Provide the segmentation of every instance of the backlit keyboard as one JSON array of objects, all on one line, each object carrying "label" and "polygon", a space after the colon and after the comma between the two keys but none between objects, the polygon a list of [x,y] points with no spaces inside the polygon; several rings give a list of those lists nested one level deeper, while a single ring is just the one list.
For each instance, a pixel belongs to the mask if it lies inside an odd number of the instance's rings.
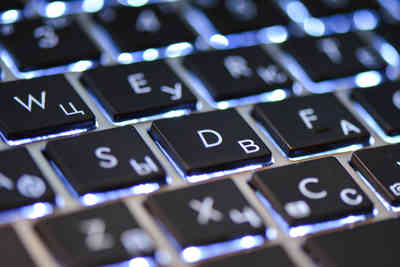
[{"label": "backlit keyboard", "polygon": [[4,266],[192,267],[247,266],[324,267],[374,266],[397,267],[397,241],[400,206],[400,179],[397,174],[400,167],[400,125],[397,119],[400,108],[399,74],[400,70],[400,45],[396,37],[400,21],[400,0],[270,0],[12,0],[0,3],[0,91],[0,243]]}]

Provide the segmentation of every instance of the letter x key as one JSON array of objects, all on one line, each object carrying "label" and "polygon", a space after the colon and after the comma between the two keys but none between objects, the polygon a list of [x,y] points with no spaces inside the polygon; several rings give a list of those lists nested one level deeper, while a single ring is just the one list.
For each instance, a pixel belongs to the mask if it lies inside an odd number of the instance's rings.
[{"label": "letter x key", "polygon": [[181,249],[191,246],[198,246],[223,242],[240,238],[249,235],[259,235],[264,236],[265,230],[261,217],[257,213],[246,200],[235,185],[230,179],[225,179],[214,182],[187,187],[173,191],[156,193],[149,197],[146,204],[152,214],[165,226],[167,231],[176,239]]}]

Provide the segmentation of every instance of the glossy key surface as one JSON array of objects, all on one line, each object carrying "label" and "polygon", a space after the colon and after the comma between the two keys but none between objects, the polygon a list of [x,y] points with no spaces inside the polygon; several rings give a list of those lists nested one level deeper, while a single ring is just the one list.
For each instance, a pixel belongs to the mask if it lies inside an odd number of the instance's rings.
[{"label": "glossy key surface", "polygon": [[0,89],[2,92],[2,96],[0,100],[0,129],[4,137],[9,141],[21,140],[26,143],[31,138],[61,133],[73,130],[83,130],[95,127],[95,119],[93,114],[66,79],[63,75],[57,75],[27,80],[19,80],[0,84]]},{"label": "glossy key surface", "polygon": [[368,144],[370,134],[342,104],[338,100],[333,94],[321,94],[301,97],[290,98],[279,102],[265,103],[257,104],[252,113],[253,117],[262,125],[287,156],[294,157],[327,151],[355,144]]},{"label": "glossy key surface", "polygon": [[178,118],[154,121],[151,127],[150,132],[154,139],[158,142],[165,152],[178,166],[184,176],[188,176],[198,174],[204,174],[243,167],[250,165],[258,165],[268,164],[271,159],[271,153],[262,141],[257,135],[235,110],[226,110],[195,114]]},{"label": "glossy key surface", "polygon": [[272,207],[286,222],[288,226],[295,226],[319,223],[327,221],[342,218],[351,215],[371,214],[373,207],[372,203],[338,161],[333,158],[325,158],[267,170],[255,174],[250,183],[255,188],[268,200]]},{"label": "glossy key surface", "polygon": [[265,229],[261,218],[258,214],[249,204],[232,181],[228,179],[218,181],[184,188],[173,191],[154,194],[149,197],[146,204],[152,213],[166,228],[166,229],[178,243],[181,248],[197,245],[204,245],[236,239],[248,235],[264,235]]},{"label": "glossy key surface", "polygon": [[266,54],[260,47],[248,47],[244,48],[222,51],[211,51],[192,55],[184,58],[183,64],[199,79],[203,82],[206,88],[215,101],[228,100],[272,91],[276,89],[287,89],[291,88],[292,82],[287,73],[283,71],[271,57]]},{"label": "glossy key surface", "polygon": [[82,77],[82,81],[95,96],[108,113],[112,121],[119,122],[126,120],[143,118],[148,116],[159,115],[171,111],[183,110],[190,111],[195,109],[197,100],[193,94],[186,85],[170,68],[164,61],[155,61],[153,62],[147,62],[92,69],[84,73]]},{"label": "glossy key surface", "polygon": [[165,184],[165,174],[158,161],[139,135],[131,125],[125,127],[112,129],[72,138],[50,142],[47,145],[44,153],[57,167],[76,192],[80,195],[90,192],[94,193],[96,192],[109,191],[130,186],[150,183]]}]

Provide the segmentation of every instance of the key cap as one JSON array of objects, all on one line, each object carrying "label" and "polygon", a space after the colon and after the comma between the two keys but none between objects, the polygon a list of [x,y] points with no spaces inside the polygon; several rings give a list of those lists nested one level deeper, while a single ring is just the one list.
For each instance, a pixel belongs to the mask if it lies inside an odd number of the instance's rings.
[{"label": "key cap", "polygon": [[16,209],[16,208],[42,202],[54,202],[54,195],[43,175],[34,162],[24,147],[0,152],[0,210]]},{"label": "key cap", "polygon": [[400,145],[389,145],[368,149],[364,149],[353,153],[351,160],[351,164],[362,174],[387,201],[392,205],[396,206],[400,205],[400,180],[397,174],[400,167],[400,161],[397,159],[400,158]]},{"label": "key cap", "polygon": [[79,195],[90,192],[102,192],[129,186],[150,183],[165,184],[165,173],[158,161],[133,127],[125,127],[102,131],[67,139],[54,141],[47,144],[44,153],[58,168]]},{"label": "key cap", "polygon": [[195,109],[197,100],[188,88],[168,66],[164,61],[156,61],[154,62],[146,62],[117,66],[97,68],[84,73],[82,77],[82,81],[102,104],[111,118],[115,122],[120,122],[125,120],[143,118],[149,116],[165,113],[169,111],[180,110],[190,111]]},{"label": "key cap", "polygon": [[10,27],[9,25],[4,25],[0,27],[0,41],[10,55],[12,60],[10,67],[14,69],[14,66],[20,72],[25,72],[52,68],[69,65],[81,61],[82,63],[79,67],[71,70],[80,70],[80,68],[89,66],[88,62],[92,61],[96,62],[100,59],[101,53],[90,39],[70,17],[66,17],[53,20],[44,21],[40,19],[25,20],[14,24]]},{"label": "key cap", "polygon": [[285,25],[289,22],[287,19],[274,4],[270,1],[242,0],[213,0],[209,1],[197,0],[193,0],[192,3],[203,11],[219,33],[224,35],[249,31],[258,30],[267,27],[277,25]]},{"label": "key cap", "polygon": [[116,263],[137,257],[146,257],[154,254],[153,242],[149,235],[142,229],[131,215],[129,209],[123,204],[118,202],[111,205],[101,206],[51,218],[46,220],[41,221],[34,226],[36,230],[44,241],[50,251],[62,266],[74,267],[83,266],[96,266]]},{"label": "key cap", "polygon": [[64,134],[69,131],[81,131],[93,128],[95,125],[95,117],[86,105],[75,92],[64,76],[58,75],[27,80],[22,80],[4,83],[0,84],[0,89],[2,92],[2,96],[0,100],[0,129],[7,142],[12,145],[33,141],[29,139],[42,136]]},{"label": "key cap", "polygon": [[26,249],[20,240],[15,231],[11,226],[0,227],[0,237],[1,235],[0,249],[2,252],[2,265],[7,266],[16,266],[33,267],[37,266],[33,261],[32,257],[28,253]]},{"label": "key cap", "polygon": [[291,40],[282,45],[285,51],[290,54],[314,82],[342,78],[355,75],[370,70],[379,70],[385,67],[385,64],[377,54],[354,33],[347,33],[349,34],[335,35],[327,37],[322,37],[318,38],[312,37]]},{"label": "key cap", "polygon": [[270,162],[271,158],[271,153],[256,134],[246,123],[235,110],[224,110],[198,114],[194,114],[190,116],[156,121],[152,124],[150,133],[153,137],[178,166],[178,171],[183,172],[183,176],[189,176],[243,167],[254,164],[266,164]]},{"label": "key cap", "polygon": [[374,10],[380,7],[377,1],[373,0],[354,1],[348,0],[339,0],[341,1],[333,0],[303,0],[302,2],[306,7],[310,14],[314,17],[324,17],[337,14],[351,13],[355,11],[365,9],[369,9]]},{"label": "key cap", "polygon": [[400,224],[399,220],[387,220],[389,221],[380,222],[338,232],[334,232],[320,236],[316,236],[306,241],[305,248],[318,263],[322,266],[342,267],[353,266],[378,266],[393,267],[398,266],[398,251],[396,247],[399,228]]},{"label": "key cap", "polygon": [[292,157],[297,157],[331,150],[357,144],[367,144],[370,136],[368,132],[342,104],[337,99],[333,94],[321,94],[302,97],[292,98],[279,102],[257,104],[253,110],[252,114],[255,119],[264,127],[287,156]]},{"label": "key cap", "polygon": [[369,113],[388,136],[394,136],[400,134],[400,124],[397,119],[400,114],[400,90],[398,90],[400,84],[398,81],[393,83],[386,83],[379,86],[368,88],[356,90],[352,91],[352,98],[358,103]]},{"label": "key cap", "polygon": [[206,86],[209,92],[215,101],[228,100],[226,99],[237,98],[272,91],[279,88],[289,89],[293,85],[287,74],[266,54],[258,47],[249,47],[224,51],[212,51],[188,56],[184,58],[184,66],[186,67],[198,77],[199,77]]},{"label": "key cap", "polygon": [[264,197],[268,200],[272,207],[285,221],[289,227],[314,224],[337,219],[352,215],[352,216],[372,214],[373,208],[373,204],[367,197],[335,158],[324,158],[283,167],[276,168],[256,173],[250,181],[251,185]]},{"label": "key cap", "polygon": [[[156,193],[149,196],[146,205],[155,216],[178,243],[181,249],[193,246],[199,246],[231,240],[250,235],[264,235],[265,231],[262,220],[254,209],[248,203],[234,184],[230,179],[225,179],[218,181],[184,188],[168,192]],[[182,254],[185,260],[192,259],[183,250]]]},{"label": "key cap", "polygon": [[186,42],[194,42],[195,36],[187,26],[180,19],[175,12],[171,11],[167,3],[162,5],[151,5],[144,7],[127,7],[111,8],[105,9],[94,17],[95,21],[105,29],[113,41],[120,52],[132,52],[145,50],[149,48],[158,48],[167,46],[172,44]]},{"label": "key cap", "polygon": [[274,266],[295,267],[294,263],[291,260],[286,252],[282,248],[277,246],[258,249],[256,249],[239,253],[225,257],[222,257],[208,261],[197,266],[198,267],[218,267],[222,266],[237,267],[247,266],[258,267],[264,267],[270,264]]}]

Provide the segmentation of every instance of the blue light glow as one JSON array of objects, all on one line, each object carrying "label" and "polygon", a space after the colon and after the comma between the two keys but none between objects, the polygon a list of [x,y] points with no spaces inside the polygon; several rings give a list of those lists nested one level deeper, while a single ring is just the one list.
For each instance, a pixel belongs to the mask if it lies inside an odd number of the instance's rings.
[{"label": "blue light glow", "polygon": [[304,20],[310,17],[310,15],[307,9],[304,5],[304,4],[299,1],[289,1],[283,9],[284,9],[290,18],[294,21],[298,23],[300,23],[304,22]]},{"label": "blue light glow", "polygon": [[371,11],[367,10],[359,10],[353,13],[353,23],[356,29],[359,30],[372,30],[376,28],[378,24],[378,19],[376,14]]},{"label": "blue light glow", "polygon": [[174,118],[184,116],[189,114],[194,110],[190,109],[178,109],[176,110],[172,110],[167,112],[154,115],[145,117],[132,119],[123,121],[121,122],[117,122],[110,120],[114,125],[120,126],[124,126],[143,122],[161,119],[170,118]]},{"label": "blue light glow", "polygon": [[86,132],[93,128],[78,128],[80,129],[75,129],[57,133],[41,136],[30,138],[11,140],[7,139],[2,133],[0,134],[2,139],[9,145],[12,146],[16,146],[29,143],[41,141],[54,138],[69,136],[81,134],[81,133]]},{"label": "blue light glow", "polygon": [[346,33],[351,31],[352,25],[351,21],[348,16],[349,15],[338,14],[340,15],[334,15],[323,19],[324,24],[325,24],[327,29],[326,30],[327,33],[339,33],[341,34]]},{"label": "blue light glow", "polygon": [[53,207],[50,203],[44,202],[39,202],[34,204],[26,206],[21,207],[16,209],[4,211],[5,212],[0,212],[0,223],[3,224],[12,222],[17,220],[26,219],[35,219],[48,215],[52,213],[54,208]]},{"label": "blue light glow", "polygon": [[35,70],[33,71],[21,72],[18,68],[13,58],[7,51],[4,47],[1,47],[0,57],[1,59],[11,71],[14,76],[18,78],[25,79],[31,79],[37,77],[53,75],[62,73],[71,72],[82,72],[92,68],[97,65],[97,61],[85,60],[81,60],[67,65],[54,67],[46,69]]},{"label": "blue light glow", "polygon": [[262,29],[257,33],[258,39],[263,43],[267,43],[265,44],[272,43],[282,43],[288,40],[289,34],[287,29],[283,26],[277,25],[278,26],[273,26]]},{"label": "blue light glow", "polygon": [[[361,179],[374,194],[387,210],[393,212],[400,212],[400,207],[396,206],[392,206],[376,189],[368,180],[364,175],[351,164],[350,164]],[[378,213],[377,208],[374,213],[374,215],[377,215]]]},{"label": "blue light glow", "polygon": [[367,144],[357,144],[349,145],[330,150],[327,150],[323,152],[310,154],[309,155],[294,157],[289,157],[281,148],[276,142],[275,140],[269,133],[262,124],[257,121],[256,123],[258,127],[259,127],[261,131],[281,154],[285,157],[291,161],[298,161],[302,160],[315,158],[317,157],[348,152],[355,151],[367,146],[371,145],[375,143],[375,140],[371,136]]},{"label": "blue light glow", "polygon": [[272,157],[271,161],[260,164],[253,164],[239,167],[232,169],[222,170],[209,173],[200,174],[192,175],[186,175],[185,173],[176,163],[170,156],[167,151],[166,151],[152,134],[151,131],[149,134],[152,136],[155,143],[178,173],[179,175],[191,183],[195,183],[215,178],[226,176],[243,172],[252,171],[275,163]]},{"label": "blue light glow", "polygon": [[0,14],[0,23],[5,24],[9,24],[13,23],[17,21],[21,18],[21,12],[18,10],[17,10],[11,9],[13,10],[8,10]]},{"label": "blue light glow", "polygon": [[96,193],[88,193],[84,195],[80,198],[81,202],[86,206],[94,205],[108,201],[117,199],[134,195],[144,194],[148,194],[156,191],[160,189],[160,184],[156,183],[145,183],[126,188],[109,191]]},{"label": "blue light glow", "polygon": [[376,86],[382,82],[382,76],[379,72],[375,71],[368,71],[366,72],[360,73],[355,76],[355,82],[358,87],[363,88]]},{"label": "blue light glow", "polygon": [[67,8],[66,4],[64,2],[60,1],[57,1],[50,3],[46,6],[45,11],[45,15],[50,18],[55,18],[65,15]]},{"label": "blue light glow", "polygon": [[312,17],[308,18],[303,21],[303,25],[304,31],[310,35],[317,37],[323,36],[326,32],[325,25],[322,20],[315,18]]},{"label": "blue light glow", "polygon": [[391,144],[398,143],[400,142],[400,135],[394,136],[390,136],[386,135],[383,129],[378,125],[374,119],[359,103],[353,101],[353,105],[358,114],[362,117],[365,122],[378,134],[378,136],[386,142]]},{"label": "blue light glow", "polygon": [[268,211],[272,214],[274,218],[278,223],[279,226],[292,237],[298,237],[313,233],[332,229],[341,227],[363,221],[373,217],[374,213],[367,214],[361,215],[351,215],[335,220],[331,220],[323,222],[312,224],[290,227],[281,215],[275,210],[270,202],[266,199],[262,193],[257,191],[256,194],[259,199]]},{"label": "blue light glow", "polygon": [[184,261],[191,263],[195,262],[209,258],[219,256],[225,254],[243,250],[253,248],[259,246],[263,244],[265,239],[262,235],[249,235],[230,241],[217,243],[203,246],[194,246],[188,247],[182,250],[180,254]]},{"label": "blue light glow", "polygon": [[82,10],[86,12],[92,13],[100,11],[104,6],[104,0],[84,0],[82,4]]},{"label": "blue light glow", "polygon": [[114,264],[106,265],[102,267],[156,267],[157,265],[152,257],[136,257],[126,261]]},{"label": "blue light glow", "polygon": [[[124,52],[120,53],[118,52],[114,52],[113,55],[118,62],[122,64],[129,64],[144,61],[151,61],[159,59],[168,58],[172,58],[176,57],[183,56],[193,53],[194,50],[193,45],[187,42],[182,42],[180,43],[176,43],[169,45],[165,47],[157,48],[150,48],[143,51],[129,52]],[[119,51],[115,46],[112,50]]]}]

